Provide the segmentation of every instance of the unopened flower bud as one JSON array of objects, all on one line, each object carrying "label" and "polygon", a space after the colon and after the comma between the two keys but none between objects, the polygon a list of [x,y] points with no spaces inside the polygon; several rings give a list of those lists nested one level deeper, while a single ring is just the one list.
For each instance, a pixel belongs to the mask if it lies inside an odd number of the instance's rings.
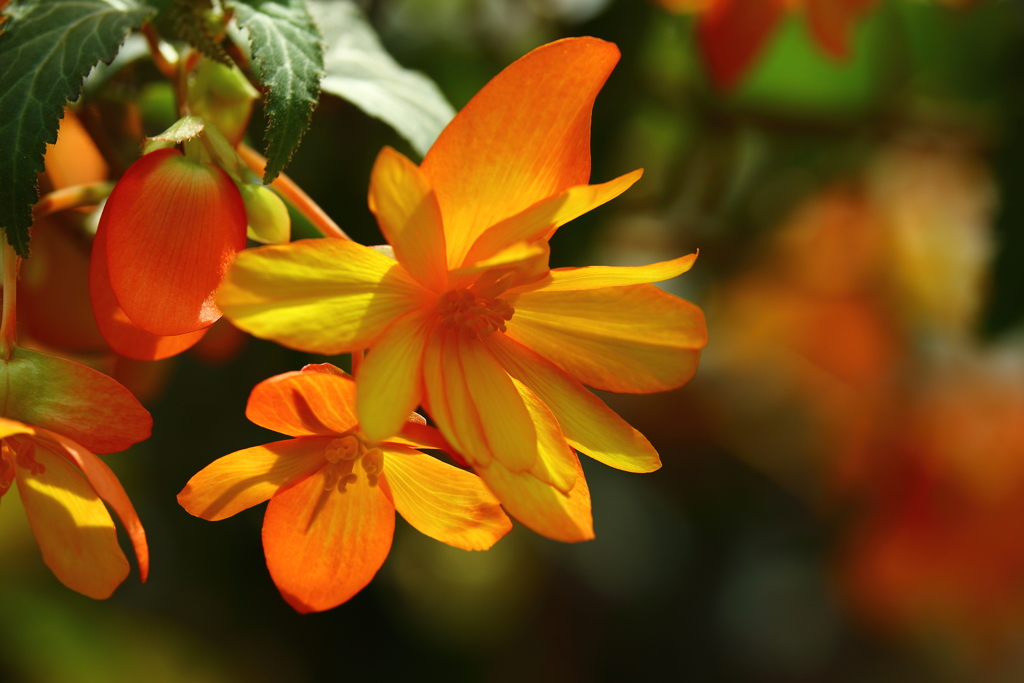
[{"label": "unopened flower bud", "polygon": [[248,225],[247,234],[250,239],[266,244],[274,244],[287,243],[290,238],[290,217],[284,203],[272,189],[262,185],[242,184],[240,188],[246,211]]}]

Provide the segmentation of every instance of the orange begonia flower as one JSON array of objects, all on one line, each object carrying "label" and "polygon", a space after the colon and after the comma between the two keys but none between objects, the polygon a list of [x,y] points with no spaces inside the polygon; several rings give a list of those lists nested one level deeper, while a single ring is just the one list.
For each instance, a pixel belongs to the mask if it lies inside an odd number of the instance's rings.
[{"label": "orange begonia flower", "polygon": [[712,0],[708,2],[695,3],[691,0],[658,0],[668,10],[681,12],[702,11],[697,30],[700,48],[714,82],[721,88],[732,88],[741,79],[787,12],[800,10],[804,12],[813,38],[827,55],[837,60],[849,58],[850,38],[856,21],[876,4],[877,0]]},{"label": "orange begonia flower", "polygon": [[447,544],[468,550],[486,550],[512,528],[496,499],[475,476],[415,450],[412,446],[443,446],[443,439],[417,415],[408,416],[401,436],[369,446],[356,418],[356,385],[352,378],[331,364],[321,364],[273,377],[254,387],[245,414],[258,425],[296,438],[238,451],[217,460],[193,477],[178,496],[178,501],[189,513],[208,520],[220,520],[270,499],[263,524],[263,543],[269,571],[285,600],[301,613],[330,609],[346,601],[368,584],[384,561],[391,547],[396,510],[416,529]]},{"label": "orange begonia flower", "polygon": [[230,321],[245,331],[298,349],[327,354],[373,349],[357,371],[359,424],[371,442],[383,441],[399,431],[409,413],[422,403],[452,446],[486,482],[513,516],[551,538],[575,542],[593,537],[589,498],[574,447],[615,468],[646,473],[661,466],[651,444],[583,386],[622,392],[655,392],[679,387],[693,376],[707,334],[701,309],[648,283],[675,277],[690,268],[694,255],[643,267],[548,268],[548,239],[558,227],[621,194],[641,176],[639,170],[601,185],[587,185],[590,174],[589,132],[593,101],[620,56],[615,45],[593,38],[576,38],[544,45],[512,64],[482,89],[446,128],[419,167],[389,147],[381,152],[372,172],[369,203],[395,256],[339,239],[310,240],[247,251],[238,257],[217,297]]},{"label": "orange begonia flower", "polygon": [[161,149],[146,155],[130,167],[114,189],[103,210],[93,250],[90,285],[94,311],[102,332],[115,351],[138,359],[156,359],[177,353],[196,342],[205,330],[221,316],[212,297],[232,259],[246,244],[246,213],[239,191],[230,177],[217,166],[193,162],[175,149]]},{"label": "orange begonia flower", "polygon": [[149,436],[152,421],[148,413],[128,391],[112,379],[77,363],[15,346],[8,360],[0,362],[4,390],[3,415],[0,419],[0,498],[16,480],[22,502],[45,561],[60,581],[72,589],[95,599],[107,598],[126,577],[130,567],[118,543],[114,524],[104,502],[116,512],[129,534],[138,561],[141,580],[146,581],[149,561],[145,533],[132,505],[112,470],[90,451],[105,453],[120,451]]}]

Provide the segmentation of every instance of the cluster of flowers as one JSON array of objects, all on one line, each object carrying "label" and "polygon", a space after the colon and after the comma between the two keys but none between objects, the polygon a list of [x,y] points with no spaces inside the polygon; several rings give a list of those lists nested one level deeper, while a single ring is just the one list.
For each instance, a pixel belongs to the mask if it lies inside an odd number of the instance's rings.
[{"label": "cluster of flowers", "polygon": [[[259,157],[216,130],[217,111],[186,119],[147,145],[147,153],[124,173],[105,203],[92,246],[88,288],[97,327],[112,350],[148,361],[173,355],[193,346],[222,315],[242,331],[309,353],[352,354],[352,375],[325,363],[267,379],[252,390],[246,414],[255,423],[292,438],[232,453],[209,465],[190,480],[177,498],[186,511],[208,520],[222,519],[269,499],[262,537],[270,574],[286,600],[301,613],[332,608],[369,583],[389,552],[396,510],[423,534],[468,550],[486,550],[512,528],[506,513],[542,535],[569,543],[593,538],[591,500],[576,451],[623,471],[650,472],[661,466],[653,446],[585,387],[632,394],[679,388],[693,376],[707,335],[701,309],[652,285],[688,271],[696,255],[641,267],[549,268],[549,239],[560,226],[618,196],[640,178],[640,171],[590,186],[590,120],[594,100],[620,56],[614,45],[589,37],[544,45],[515,62],[484,87],[444,130],[420,166],[389,147],[382,150],[372,170],[368,203],[388,244],[371,248],[355,243],[326,218],[325,238],[287,243],[287,210],[269,188],[247,184],[245,165],[259,167]],[[117,383],[67,361],[59,361],[121,400],[87,400],[102,416],[68,413],[57,426],[46,407],[34,402],[30,414],[6,411],[2,478],[12,469],[48,562],[65,584],[99,598],[110,593],[126,573],[110,524],[83,520],[106,513],[91,491],[112,505],[129,527],[145,578],[145,537],[115,478],[68,436],[106,453],[147,437],[149,416]],[[54,493],[53,501],[78,517],[70,524],[32,502],[50,477],[72,478],[78,467],[91,487],[76,504]],[[272,185],[301,212],[317,209],[284,177]],[[85,437],[123,423],[135,425],[119,438],[92,443]],[[11,379],[25,352],[8,340]],[[5,303],[13,298],[15,267],[5,268]],[[69,391],[79,403],[90,397],[83,380]],[[458,467],[421,452],[425,449],[444,451]],[[271,245],[246,250],[246,235]],[[67,382],[54,371],[47,393]],[[434,426],[415,412],[421,406]]]}]

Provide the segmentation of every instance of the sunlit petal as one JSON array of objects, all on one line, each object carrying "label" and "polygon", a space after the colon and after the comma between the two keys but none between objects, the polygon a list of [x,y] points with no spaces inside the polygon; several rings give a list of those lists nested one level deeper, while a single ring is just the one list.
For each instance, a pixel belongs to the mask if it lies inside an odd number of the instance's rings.
[{"label": "sunlit petal", "polygon": [[493,335],[488,340],[488,347],[507,371],[532,390],[554,414],[568,443],[593,458],[611,467],[632,472],[650,472],[662,467],[658,454],[645,437],[604,404],[600,399],[555,365],[524,346],[502,335]]},{"label": "sunlit petal", "polygon": [[263,527],[263,543],[270,574],[285,600],[299,612],[305,613],[329,609],[346,601],[368,584],[383,563],[390,549],[394,528],[394,506],[379,486],[371,487],[361,472],[355,482],[347,484],[345,492],[326,489],[327,481],[323,470],[277,493],[268,504]]},{"label": "sunlit petal", "polygon": [[378,156],[371,174],[369,197],[369,208],[375,215],[382,233],[393,248],[396,257],[410,275],[426,287],[438,293],[444,291],[447,281],[447,269],[444,232],[437,199],[424,175],[416,165],[403,155],[389,147],[385,147]]},{"label": "sunlit petal", "polygon": [[468,550],[487,550],[513,527],[497,500],[478,477],[414,450],[394,445],[387,445],[383,447],[385,453],[384,472],[397,511],[417,530],[447,544]]},{"label": "sunlit petal", "polygon": [[290,244],[251,249],[239,254],[218,293],[217,301],[226,315],[237,327],[258,337],[270,339],[289,347],[329,355],[369,348],[392,321],[436,297],[410,277],[398,263],[374,250],[347,240],[325,238],[299,241]]},{"label": "sunlit petal", "polygon": [[175,149],[164,149],[143,156],[123,175],[105,205],[100,222],[107,233],[107,260],[111,285],[119,303],[130,320],[151,333],[166,336],[180,335],[207,327],[221,316],[213,300],[214,293],[236,253],[246,246],[246,214],[241,195],[231,178],[219,167],[191,162]]},{"label": "sunlit petal", "polygon": [[507,324],[508,335],[556,364],[577,380],[594,388],[620,392],[652,392],[676,388],[687,382],[696,371],[700,350],[707,342],[704,314],[696,305],[664,292],[653,285],[641,285],[572,291],[540,291],[523,293],[514,300],[515,315]]},{"label": "sunlit petal", "polygon": [[227,518],[243,510],[268,500],[281,488],[311,475],[326,464],[324,454],[331,437],[300,437],[237,451],[215,461],[192,477],[177,497],[179,504],[192,515],[212,521]]},{"label": "sunlit petal", "polygon": [[18,467],[16,471],[18,490],[30,524],[46,563],[62,583],[73,590],[95,599],[106,599],[124,581],[130,570],[129,563],[118,543],[114,522],[103,503],[80,473],[67,461],[45,448],[36,448],[34,459],[42,469],[34,473],[26,467]]},{"label": "sunlit petal", "polygon": [[593,266],[578,268],[562,268],[551,270],[546,278],[522,288],[529,291],[543,290],[547,292],[595,289],[657,282],[670,279],[689,271],[696,259],[695,253],[672,260],[636,267]]},{"label": "sunlit petal", "polygon": [[436,192],[443,216],[449,267],[459,267],[476,238],[491,226],[530,207],[537,202],[590,181],[590,119],[594,100],[620,56],[616,46],[592,37],[565,39],[538,48],[511,64],[483,88],[446,127],[425,158],[421,167]]},{"label": "sunlit petal", "polygon": [[526,406],[537,434],[538,444],[538,456],[533,466],[529,471],[540,480],[556,488],[563,493],[567,493],[574,487],[577,477],[577,471],[574,464],[576,457],[566,440],[555,417],[547,406],[527,387],[521,382],[513,380],[515,386]]},{"label": "sunlit petal", "polygon": [[256,385],[250,395],[246,409],[246,416],[253,422],[267,429],[292,436],[319,435],[338,435],[353,429],[357,424],[355,405],[356,385],[351,377],[316,370],[319,366],[308,366],[302,371],[290,372],[272,377]]}]

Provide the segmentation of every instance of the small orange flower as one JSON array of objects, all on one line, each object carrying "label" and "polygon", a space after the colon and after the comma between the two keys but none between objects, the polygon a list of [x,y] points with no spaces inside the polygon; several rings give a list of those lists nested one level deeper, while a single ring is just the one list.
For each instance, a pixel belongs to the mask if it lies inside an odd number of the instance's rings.
[{"label": "small orange flower", "polygon": [[216,461],[191,478],[177,499],[189,513],[208,520],[220,520],[270,499],[263,524],[263,543],[269,571],[282,596],[299,612],[323,611],[344,603],[370,582],[391,549],[396,509],[417,530],[450,545],[468,550],[486,550],[510,530],[511,524],[494,497],[476,477],[420,452],[414,447],[445,447],[444,440],[416,414],[409,417],[399,436],[378,443],[370,442],[360,429],[356,415],[355,382],[341,370],[327,363],[272,377],[253,388],[245,414],[261,426],[296,438],[238,451]]}]

